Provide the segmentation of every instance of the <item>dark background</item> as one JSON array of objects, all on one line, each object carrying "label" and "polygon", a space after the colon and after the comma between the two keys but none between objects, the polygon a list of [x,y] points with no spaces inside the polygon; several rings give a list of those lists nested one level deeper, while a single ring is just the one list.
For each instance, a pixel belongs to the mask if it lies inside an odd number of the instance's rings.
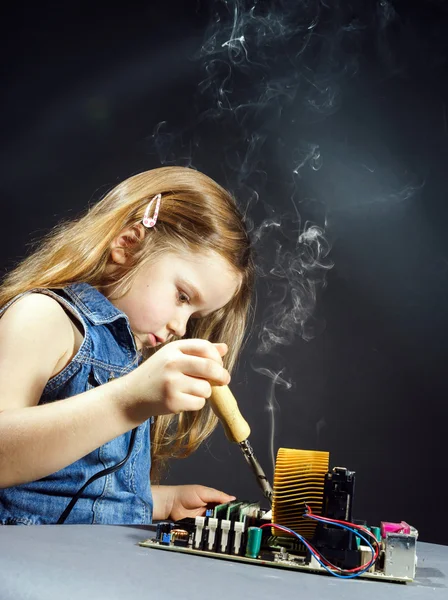
[{"label": "dark background", "polygon": [[[305,2],[173,2],[137,3],[15,3],[2,18],[2,134],[0,178],[2,206],[1,265],[3,273],[29,252],[29,244],[63,218],[74,216],[118,182],[136,172],[164,164],[193,165],[232,189],[247,216],[259,258],[258,304],[252,331],[231,386],[252,429],[251,442],[271,479],[273,449],[280,447],[329,450],[332,466],[343,465],[357,472],[356,516],[374,524],[382,520],[405,520],[417,527],[423,540],[447,544],[445,443],[447,432],[447,331],[448,263],[446,174],[448,161],[448,4],[442,0],[411,3],[403,1]],[[229,445],[220,429],[192,458],[172,463],[165,482],[203,483],[252,500],[260,495],[237,447]],[[321,230],[312,243],[297,237],[314,225]],[[303,307],[315,308],[309,320]],[[272,446],[272,416],[276,420]]]}]

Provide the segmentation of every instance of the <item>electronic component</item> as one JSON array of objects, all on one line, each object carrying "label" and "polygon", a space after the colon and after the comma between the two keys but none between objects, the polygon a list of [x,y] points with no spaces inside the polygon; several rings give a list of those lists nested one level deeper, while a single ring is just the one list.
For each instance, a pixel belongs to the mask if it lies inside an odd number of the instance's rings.
[{"label": "electronic component", "polygon": [[314,522],[303,517],[306,502],[316,514],[322,514],[325,475],[327,474],[329,466],[329,452],[323,452],[280,448],[277,454],[274,478],[274,491],[272,509],[272,521],[281,524],[294,530],[307,538],[311,538],[316,527]]},{"label": "electronic component", "polygon": [[384,572],[386,576],[397,578],[409,578],[413,579],[415,577],[416,557],[416,544],[417,536],[411,527],[408,533],[387,533],[385,540]]},{"label": "electronic component", "polygon": [[[363,559],[361,548],[358,544],[360,540],[353,532],[325,522],[318,522],[315,530],[313,543],[316,549],[326,558],[334,564],[345,569],[354,569],[367,562]],[[341,467],[337,467],[325,475],[324,487],[323,508],[322,514],[332,520],[352,522],[352,510],[355,482],[355,473]],[[362,546],[368,550],[368,546]]]},{"label": "electronic component", "polygon": [[177,546],[187,547],[189,538],[189,533],[186,529],[173,528],[171,531],[171,537],[170,542]]},{"label": "electronic component", "polygon": [[331,574],[341,578],[366,577],[372,579],[409,583],[415,578],[417,530],[405,522],[393,523],[384,521],[380,525],[368,526],[364,521],[353,521],[355,485],[355,473],[341,466],[328,470],[329,453],[284,449],[280,449],[276,461],[272,512],[261,508],[259,502],[235,501],[208,509],[206,515],[173,523],[165,522],[157,524],[156,537],[140,542],[141,546],[214,557],[279,568]]},{"label": "electronic component", "polygon": [[249,558],[258,558],[261,546],[262,538],[263,533],[261,528],[257,527],[249,527],[248,530],[246,548],[245,556]]}]

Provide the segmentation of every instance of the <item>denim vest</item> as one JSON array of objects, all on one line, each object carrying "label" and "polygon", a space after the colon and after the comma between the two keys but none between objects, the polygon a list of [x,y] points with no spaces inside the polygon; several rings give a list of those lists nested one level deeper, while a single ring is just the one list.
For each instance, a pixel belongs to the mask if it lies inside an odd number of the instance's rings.
[{"label": "denim vest", "polygon": [[[86,283],[70,285],[62,290],[31,290],[54,297],[63,307],[77,318],[84,328],[84,340],[76,355],[62,371],[46,383],[39,405],[77,395],[133,370],[139,364],[139,354],[136,348],[127,317],[96,289]],[[150,422],[146,421],[138,427],[132,454],[121,469],[94,481],[86,488],[65,523],[98,524],[146,524],[152,521],[152,499],[150,483]],[[103,445],[74,463],[40,480],[0,490],[0,524],[55,524],[77,490],[94,474],[121,461],[128,453],[131,431]],[[0,316],[16,300],[18,296],[0,310]]]}]

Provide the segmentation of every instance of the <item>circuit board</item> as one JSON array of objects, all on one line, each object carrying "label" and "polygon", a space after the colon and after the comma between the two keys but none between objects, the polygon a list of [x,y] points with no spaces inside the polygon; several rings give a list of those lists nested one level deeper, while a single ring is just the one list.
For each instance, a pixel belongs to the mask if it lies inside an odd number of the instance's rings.
[{"label": "circuit board", "polygon": [[[283,557],[282,553],[273,551],[272,556],[269,560],[261,558],[254,559],[242,556],[199,550],[192,548],[162,544],[153,537],[138,543],[141,547],[151,548],[193,555],[204,556],[217,559],[234,561],[242,563],[253,564],[260,566],[279,568],[292,570],[309,572],[319,574],[326,574],[326,571],[316,562],[313,564],[307,564],[298,557],[291,558],[290,560]],[[367,572],[359,576],[364,578],[397,583],[408,583],[413,581],[413,577],[400,577],[388,576],[381,570],[377,570],[371,573]]]},{"label": "circuit board", "polygon": [[329,471],[329,452],[279,448],[275,468],[272,507],[267,510],[261,507],[260,503],[237,500],[208,509],[205,515],[173,522],[158,523],[155,537],[139,542],[142,547],[234,561],[269,567],[331,575],[343,579],[358,577],[379,581],[406,583],[413,581],[417,562],[416,548],[418,531],[404,521],[397,523],[383,521],[375,526],[364,521],[352,519],[355,493],[355,473],[344,467],[335,467]]},{"label": "circuit board", "polygon": [[[256,565],[328,575],[329,569],[324,567],[302,541],[286,535],[270,526],[272,513],[262,509],[258,503],[235,501],[208,510],[206,516],[172,522],[158,523],[155,537],[144,540],[138,544],[143,547]],[[370,562],[369,568],[363,571],[361,566],[369,565],[372,548],[353,540],[353,547],[348,547],[346,537],[343,542],[344,548],[333,549],[331,564],[347,577],[347,572],[359,570],[349,577],[360,577],[372,580],[405,583],[412,582],[415,576],[417,530],[406,523],[395,524],[382,522],[380,527],[369,527],[363,523],[363,529],[371,531],[377,542],[377,558]],[[318,543],[321,532],[316,528],[313,540],[324,554],[324,549]],[[326,539],[331,526],[327,523]]]}]

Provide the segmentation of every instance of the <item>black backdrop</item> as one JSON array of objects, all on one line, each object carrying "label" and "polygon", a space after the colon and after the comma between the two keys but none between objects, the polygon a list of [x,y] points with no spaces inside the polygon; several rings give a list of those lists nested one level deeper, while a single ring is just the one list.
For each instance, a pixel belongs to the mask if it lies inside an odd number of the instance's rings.
[{"label": "black backdrop", "polygon": [[[445,183],[448,153],[448,5],[442,0],[413,3],[397,0],[340,2],[290,1],[247,3],[243,1],[167,2],[96,4],[19,3],[5,15],[1,42],[3,49],[1,192],[2,205],[1,265],[4,272],[28,252],[28,244],[63,218],[74,216],[122,179],[134,173],[163,164],[184,164],[199,168],[233,190],[248,217],[259,259],[258,302],[253,330],[231,385],[252,430],[251,442],[271,478],[273,453],[279,447],[330,450],[332,465],[343,465],[358,472],[355,516],[373,522],[404,519],[419,528],[423,540],[447,544],[444,439],[447,419],[446,344],[448,281],[448,244],[444,226],[448,213]],[[241,497],[257,499],[260,494],[237,448],[229,445],[220,429],[192,458],[171,464],[165,482],[196,482],[218,487]]]}]

